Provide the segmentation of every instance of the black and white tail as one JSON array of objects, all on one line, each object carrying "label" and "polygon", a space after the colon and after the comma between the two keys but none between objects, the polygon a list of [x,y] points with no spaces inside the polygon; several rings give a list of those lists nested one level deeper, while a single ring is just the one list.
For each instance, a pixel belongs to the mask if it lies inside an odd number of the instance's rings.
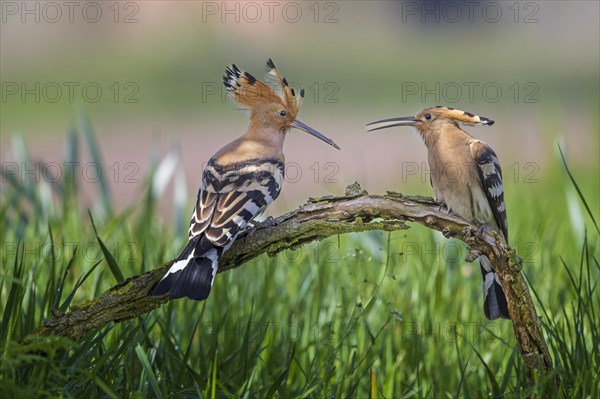
[{"label": "black and white tail", "polygon": [[187,297],[197,300],[205,300],[208,296],[211,290],[217,271],[219,259],[223,252],[223,247],[211,246],[205,249],[208,240],[203,240],[202,234],[192,238],[177,260],[173,263],[171,267],[153,291],[153,295],[158,296],[169,293],[171,298],[176,298]]},{"label": "black and white tail", "polygon": [[492,267],[490,260],[485,256],[480,256],[479,259],[481,267],[483,282],[484,308],[485,317],[491,320],[502,318],[509,319],[508,305],[507,300],[498,277]]}]

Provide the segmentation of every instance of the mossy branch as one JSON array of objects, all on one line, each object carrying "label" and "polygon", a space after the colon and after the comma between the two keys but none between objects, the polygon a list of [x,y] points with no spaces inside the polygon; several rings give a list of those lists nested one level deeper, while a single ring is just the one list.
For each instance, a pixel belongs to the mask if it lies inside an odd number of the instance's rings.
[{"label": "mossy branch", "polygon": [[[430,198],[389,192],[385,195],[370,195],[356,183],[346,189],[346,196],[336,197],[331,196],[312,199],[298,209],[283,215],[270,222],[250,228],[242,232],[220,261],[219,272],[239,267],[248,261],[264,253],[272,256],[282,251],[295,248],[307,243],[334,235],[372,230],[391,231],[410,228],[405,222],[416,222],[432,229],[442,232],[445,236],[460,239],[469,245],[468,262],[483,254],[487,255],[496,267],[506,295],[514,330],[522,357],[531,381],[536,376],[550,376],[553,372],[552,361],[542,333],[540,321],[535,309],[528,287],[521,272],[521,261],[514,250],[510,249],[496,233],[487,231],[477,233],[477,227],[452,214],[440,210],[438,204]],[[78,306],[72,306],[69,312],[55,315],[29,334],[26,339],[46,335],[59,335],[75,340],[111,322],[116,322],[132,318],[148,312],[169,301],[169,297],[155,297],[148,295],[170,266],[171,261],[153,270],[131,278],[107,291],[99,297]]]}]

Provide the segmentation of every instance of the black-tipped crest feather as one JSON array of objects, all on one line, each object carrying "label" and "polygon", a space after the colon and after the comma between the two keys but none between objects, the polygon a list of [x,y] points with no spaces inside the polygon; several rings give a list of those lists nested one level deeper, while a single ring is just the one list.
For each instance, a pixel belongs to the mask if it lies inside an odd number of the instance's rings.
[{"label": "black-tipped crest feather", "polygon": [[477,125],[481,124],[490,126],[494,124],[494,121],[488,118],[479,116],[470,112],[464,111],[450,107],[440,106],[439,105],[423,111],[421,112],[425,112],[429,110],[432,114],[436,114],[438,117],[445,118],[452,120],[456,122],[468,125]]}]

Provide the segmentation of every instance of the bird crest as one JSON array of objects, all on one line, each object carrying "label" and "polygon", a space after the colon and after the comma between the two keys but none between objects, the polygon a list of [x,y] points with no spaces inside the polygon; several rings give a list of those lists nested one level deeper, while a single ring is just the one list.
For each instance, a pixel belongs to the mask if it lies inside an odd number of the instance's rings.
[{"label": "bird crest", "polygon": [[297,95],[284,76],[282,76],[270,58],[266,63],[267,69],[265,80],[268,84],[262,82],[249,73],[241,70],[234,64],[226,68],[223,78],[224,84],[230,97],[243,106],[250,109],[257,108],[263,105],[267,105],[275,103],[284,107],[291,118],[295,118],[302,105],[304,94],[304,88]]},{"label": "bird crest", "polygon": [[450,119],[456,122],[472,126],[479,125],[486,125],[490,126],[494,124],[494,121],[488,118],[476,115],[469,112],[464,111],[449,107],[441,106],[438,106],[426,109],[421,113],[428,113],[437,115],[438,117]]}]

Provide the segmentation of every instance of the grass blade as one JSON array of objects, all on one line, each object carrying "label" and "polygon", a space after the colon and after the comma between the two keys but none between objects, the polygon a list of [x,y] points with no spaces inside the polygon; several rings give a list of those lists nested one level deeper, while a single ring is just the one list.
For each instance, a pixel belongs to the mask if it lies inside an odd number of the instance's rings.
[{"label": "grass blade", "polygon": [[[1,341],[5,344],[8,334],[9,326],[14,325],[16,322],[13,316],[17,314],[19,305],[22,301],[23,295],[23,287],[22,283],[23,269],[23,257],[24,245],[20,241],[17,245],[17,250],[13,266],[12,282],[11,284],[7,302],[3,314],[2,323],[0,326],[0,333]],[[21,248],[21,256],[19,260],[19,248]]]},{"label": "grass blade", "polygon": [[[154,372],[151,366],[148,358],[146,353],[143,349],[139,343],[135,348],[135,352],[142,365],[144,372],[148,377],[149,382],[151,387],[155,394],[156,398],[161,398],[162,394],[158,384],[158,381]],[[143,379],[143,373],[142,376]]]},{"label": "grass blade", "polygon": [[103,254],[113,275],[117,281],[117,283],[122,283],[125,279],[117,263],[112,255],[108,249],[98,235],[96,227],[92,217],[91,212],[88,212],[91,221],[95,236],[97,240]]},{"label": "grass blade", "polygon": [[[76,292],[101,262],[102,261],[98,261],[82,276],[78,280],[75,285],[73,289],[65,300],[60,306],[59,310],[65,312],[68,308]],[[74,255],[69,264],[69,268],[72,263],[75,257]]]},{"label": "grass blade", "polygon": [[103,215],[112,215],[112,208],[109,190],[107,182],[102,171],[105,170],[103,161],[100,152],[99,146],[96,139],[95,134],[90,121],[86,113],[82,109],[78,109],[78,117],[85,139],[86,140],[92,161],[100,172],[98,178],[98,183],[100,188],[99,192],[100,196]]},{"label": "grass blade", "polygon": [[598,234],[600,234],[600,229],[588,204],[580,188],[570,170],[568,166],[561,147],[560,148],[560,144],[558,147],[564,168],[571,182],[576,190],[579,197],[583,204],[595,227]]}]

